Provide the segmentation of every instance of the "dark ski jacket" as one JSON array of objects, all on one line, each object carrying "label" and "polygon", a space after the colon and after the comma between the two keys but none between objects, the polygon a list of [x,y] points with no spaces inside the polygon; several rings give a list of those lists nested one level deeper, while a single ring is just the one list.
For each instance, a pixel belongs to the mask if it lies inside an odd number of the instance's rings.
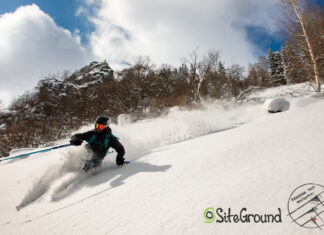
[{"label": "dark ski jacket", "polygon": [[[118,157],[122,157],[125,155],[125,151],[123,145],[119,142],[118,138],[113,135],[112,136],[111,129],[107,126],[102,132],[98,133],[92,130],[87,132],[75,134],[71,139],[79,139],[83,141],[87,141],[88,142],[88,146],[92,151],[95,157],[100,159],[104,158],[107,153],[108,149],[111,147],[115,149],[118,154],[117,155],[117,159]],[[108,148],[105,147],[105,143],[107,135],[110,135],[108,144]],[[94,138],[92,136],[96,135],[96,138],[90,144],[89,141]]]}]

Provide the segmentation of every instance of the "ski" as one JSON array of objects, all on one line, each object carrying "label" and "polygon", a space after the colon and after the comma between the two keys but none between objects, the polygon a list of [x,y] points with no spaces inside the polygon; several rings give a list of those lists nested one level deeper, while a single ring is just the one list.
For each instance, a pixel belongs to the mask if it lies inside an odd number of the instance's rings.
[{"label": "ski", "polygon": [[[100,172],[101,172],[101,164],[97,165],[98,166],[93,166],[93,163],[91,162],[87,162],[90,160],[85,160],[85,161],[84,165],[83,163],[80,169],[80,172],[85,173],[90,173],[91,175],[95,175]],[[117,167],[122,167],[122,166],[130,163],[130,161],[124,161],[124,164],[120,166]],[[85,164],[89,163],[87,164],[89,164],[85,169]]]}]

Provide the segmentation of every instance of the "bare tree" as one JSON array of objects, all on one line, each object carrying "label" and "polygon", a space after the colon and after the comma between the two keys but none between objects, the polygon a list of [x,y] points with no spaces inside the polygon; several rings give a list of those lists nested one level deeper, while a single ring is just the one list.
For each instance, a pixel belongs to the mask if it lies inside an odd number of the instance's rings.
[{"label": "bare tree", "polygon": [[207,54],[203,56],[203,59],[199,62],[199,66],[198,70],[200,79],[199,78],[198,89],[199,94],[204,94],[202,95],[210,94],[210,90],[212,87],[213,80],[215,80],[217,76],[218,62],[219,64],[220,56],[220,52],[216,50],[209,50]]},{"label": "bare tree", "polygon": [[321,92],[320,75],[320,66],[323,66],[318,62],[322,59],[323,55],[322,50],[314,50],[317,46],[316,34],[313,29],[314,20],[313,20],[316,14],[313,10],[310,9],[310,0],[281,0],[283,11],[285,18],[285,24],[286,30],[291,38],[295,41],[295,44],[300,53],[303,54],[305,60],[304,62],[312,71],[316,87],[314,87],[317,92]]},{"label": "bare tree", "polygon": [[200,61],[199,57],[198,48],[197,48],[189,54],[188,58],[182,58],[182,63],[189,66],[189,83],[191,88],[191,92],[193,96],[193,100],[199,100],[200,98],[199,90],[201,82],[199,76],[199,70],[198,72],[199,66],[199,61]]},{"label": "bare tree", "polygon": [[232,94],[235,98],[239,95],[240,91],[241,90],[244,77],[243,75],[244,71],[244,67],[241,66],[237,64],[233,64],[228,70],[228,73],[230,89]]}]

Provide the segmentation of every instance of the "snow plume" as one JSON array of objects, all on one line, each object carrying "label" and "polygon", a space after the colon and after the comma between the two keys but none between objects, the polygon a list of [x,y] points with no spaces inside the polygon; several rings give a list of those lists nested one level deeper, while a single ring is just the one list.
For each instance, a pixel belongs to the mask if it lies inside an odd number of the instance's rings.
[{"label": "snow plume", "polygon": [[80,159],[85,159],[89,157],[89,154],[85,148],[79,148],[76,150],[66,152],[64,157],[65,161],[59,162],[58,164],[50,166],[41,177],[38,177],[35,181],[32,186],[28,192],[22,200],[17,207],[18,209],[22,208],[26,206],[45,195],[46,193],[50,191],[49,196],[50,200],[57,200],[67,195],[73,187],[84,179],[87,175],[80,172],[80,168],[82,164],[82,160]]},{"label": "snow plume", "polygon": [[248,122],[264,114],[264,111],[261,105],[239,105],[227,102],[214,101],[216,102],[208,102],[204,103],[201,109],[193,110],[183,110],[177,107],[171,109],[167,115],[154,119],[138,121],[134,123],[130,123],[131,117],[126,115],[119,116],[117,125],[111,125],[114,134],[119,137],[126,150],[126,158],[130,160],[137,159],[148,150],[165,145],[179,142],[205,135],[226,130],[231,129]]},{"label": "snow plume", "polygon": [[[264,114],[265,112],[261,104],[255,105],[248,104],[241,105],[225,102],[216,101],[204,103],[200,109],[190,110],[183,109],[176,107],[171,109],[169,113],[158,118],[131,122],[132,117],[127,115],[120,115],[117,124],[111,124],[113,134],[120,138],[120,142],[125,146],[126,152],[126,159],[133,161],[140,158],[146,153],[152,149],[202,136],[213,133],[228,130],[237,127],[254,119]],[[76,148],[72,148],[62,157],[66,160],[48,168],[44,174],[36,180],[17,208],[22,208],[42,197],[48,200],[55,201],[67,196],[73,192],[78,184],[86,179],[88,175],[80,172],[80,168],[82,163],[81,159],[90,158],[90,153],[83,146]],[[116,152],[105,158],[102,165],[101,170],[111,167],[114,163]],[[89,131],[94,126],[85,126],[77,132]]]}]

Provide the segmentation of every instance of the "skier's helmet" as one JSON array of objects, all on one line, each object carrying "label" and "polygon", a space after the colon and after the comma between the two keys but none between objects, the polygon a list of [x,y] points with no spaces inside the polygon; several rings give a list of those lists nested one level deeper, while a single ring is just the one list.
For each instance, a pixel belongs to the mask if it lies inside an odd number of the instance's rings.
[{"label": "skier's helmet", "polygon": [[96,123],[97,124],[107,125],[109,120],[109,118],[108,117],[104,115],[100,115],[98,118],[97,116]]},{"label": "skier's helmet", "polygon": [[107,116],[102,115],[98,117],[97,117],[95,125],[95,130],[97,131],[101,131],[107,127],[109,119]]}]

